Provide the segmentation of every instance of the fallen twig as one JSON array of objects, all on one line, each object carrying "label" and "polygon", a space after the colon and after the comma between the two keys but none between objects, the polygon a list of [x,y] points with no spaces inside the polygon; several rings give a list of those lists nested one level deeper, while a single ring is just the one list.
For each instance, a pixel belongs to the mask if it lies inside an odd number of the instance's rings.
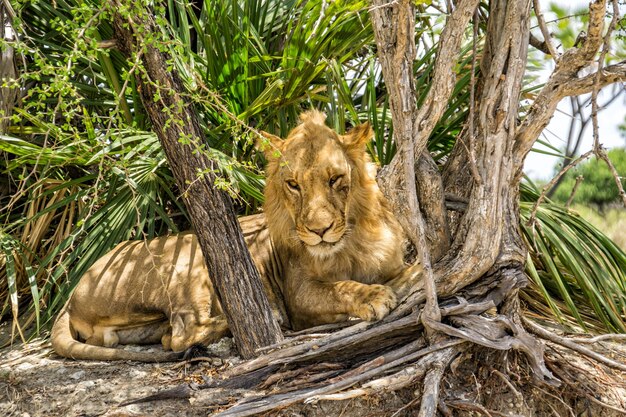
[{"label": "fallen twig", "polygon": [[453,401],[448,401],[446,406],[453,408],[465,410],[474,411],[489,417],[496,416],[501,416],[503,417],[507,415],[493,410],[488,410],[483,406],[474,402],[469,401],[465,400],[455,400]]}]

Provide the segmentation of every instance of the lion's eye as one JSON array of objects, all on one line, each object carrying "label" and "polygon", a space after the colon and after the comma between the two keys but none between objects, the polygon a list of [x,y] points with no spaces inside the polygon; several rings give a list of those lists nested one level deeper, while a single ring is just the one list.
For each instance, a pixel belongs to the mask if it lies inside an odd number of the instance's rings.
[{"label": "lion's eye", "polygon": [[300,187],[296,181],[292,179],[288,180],[286,182],[289,188],[293,189],[291,190],[296,190],[296,191],[300,190]]},{"label": "lion's eye", "polygon": [[332,187],[337,183],[339,182],[342,177],[342,175],[337,175],[332,177],[331,177],[329,181],[329,186]]}]

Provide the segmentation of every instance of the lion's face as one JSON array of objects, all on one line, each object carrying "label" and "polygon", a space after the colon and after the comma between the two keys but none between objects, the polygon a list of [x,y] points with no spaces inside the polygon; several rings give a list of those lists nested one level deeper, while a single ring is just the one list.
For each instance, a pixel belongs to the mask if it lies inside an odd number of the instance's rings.
[{"label": "lion's face", "polygon": [[272,203],[266,204],[266,210],[284,210],[279,232],[286,235],[288,243],[303,245],[311,255],[318,257],[327,257],[342,248],[345,238],[350,232],[350,216],[351,190],[354,184],[357,164],[364,162],[365,155],[363,143],[371,134],[368,125],[343,137],[324,125],[324,116],[317,112],[309,112],[301,117],[304,123],[295,128],[285,141],[273,137],[273,145],[280,151],[280,156],[270,156],[266,194],[266,201],[273,200],[281,203],[282,207],[272,207]]}]

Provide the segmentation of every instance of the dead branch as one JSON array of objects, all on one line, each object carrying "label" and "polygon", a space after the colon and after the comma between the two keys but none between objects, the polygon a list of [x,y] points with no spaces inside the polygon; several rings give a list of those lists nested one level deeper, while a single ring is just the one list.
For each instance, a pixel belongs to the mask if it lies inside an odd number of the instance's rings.
[{"label": "dead branch", "polygon": [[584,179],[583,175],[578,175],[576,178],[575,183],[572,189],[567,201],[565,205],[566,208],[569,208],[575,196],[577,190],[580,184]]},{"label": "dead branch", "polygon": [[540,40],[535,36],[531,33],[530,32],[529,41],[530,45],[534,47],[540,51],[546,54],[550,54],[549,48],[548,50],[545,40],[544,42]]},{"label": "dead branch", "polygon": [[355,398],[360,396],[373,394],[377,392],[385,391],[389,392],[394,391],[410,386],[423,377],[434,363],[439,363],[446,360],[449,355],[456,356],[465,348],[458,343],[457,345],[433,352],[418,360],[415,364],[407,366],[392,374],[365,383],[359,388],[336,394],[325,395],[321,395],[309,398],[305,402],[310,403],[325,400],[343,400],[349,398]]},{"label": "dead branch", "polygon": [[618,193],[623,202],[624,207],[626,207],[626,193],[620,179],[621,178],[614,165],[608,156],[607,152],[604,148],[600,148],[595,152],[597,157],[604,161],[607,165],[611,173],[616,185],[618,189]]},{"label": "dead branch", "polygon": [[350,387],[362,381],[368,380],[388,370],[393,369],[400,365],[417,360],[419,358],[437,351],[455,346],[465,342],[457,340],[452,340],[433,345],[412,354],[407,355],[396,360],[360,374],[343,379],[337,380],[337,382],[319,387],[308,388],[298,391],[267,396],[251,397],[243,399],[227,410],[216,415],[220,417],[242,417],[267,411],[318,396],[334,393]]},{"label": "dead branch", "polygon": [[513,384],[508,376],[501,372],[496,369],[492,369],[492,374],[494,374],[501,378],[504,383],[508,386],[510,390],[514,393],[518,400],[522,401],[524,397],[523,396],[517,389]]},{"label": "dead branch", "polygon": [[603,39],[602,49],[598,61],[598,70],[595,76],[591,97],[592,111],[591,115],[592,121],[594,144],[593,149],[597,157],[606,163],[614,179],[624,206],[626,207],[626,195],[619,175],[613,164],[610,160],[605,150],[600,146],[599,137],[599,130],[597,116],[598,110],[597,96],[601,87],[600,88],[601,71],[604,65],[604,61],[609,50],[610,37],[619,20],[619,8],[617,0],[612,0],[613,10],[613,14],[611,22]]},{"label": "dead branch", "polygon": [[594,75],[594,82],[591,94],[591,99],[592,111],[591,113],[593,132],[594,143],[593,148],[597,155],[599,155],[600,146],[599,139],[599,131],[597,118],[598,110],[597,95],[598,95],[600,88],[601,71],[603,67],[606,56],[609,50],[610,37],[619,19],[619,8],[616,0],[612,0],[613,6],[613,16],[606,33],[603,38],[601,51],[597,63],[597,67],[598,69]]},{"label": "dead branch", "polygon": [[593,344],[606,341],[626,341],[626,334],[604,334],[599,336],[591,337],[566,338],[564,339],[574,343],[581,344]]},{"label": "dead branch", "polygon": [[447,406],[457,409],[464,410],[473,411],[479,413],[488,417],[497,416],[505,416],[507,415],[493,410],[488,410],[483,406],[474,402],[466,400],[455,400],[451,401],[446,401]]},{"label": "dead branch", "polygon": [[513,349],[521,351],[526,354],[534,373],[535,377],[544,382],[553,385],[558,383],[545,365],[543,356],[544,348],[535,338],[530,337],[521,326],[504,316],[497,316],[493,318],[478,316],[461,316],[459,317],[451,317],[450,321],[460,327],[454,327],[441,323],[431,324],[435,330],[448,335],[470,341],[479,345],[498,350],[509,350]]},{"label": "dead branch", "polygon": [[[564,152],[563,166],[570,164],[578,153],[587,127],[591,119],[591,114],[586,115],[584,109],[591,101],[590,97],[581,102],[579,96],[569,96],[572,112],[572,119],[570,124],[566,146]],[[615,88],[610,98],[604,103],[598,107],[598,112],[604,109],[620,97],[625,90],[624,87],[614,83]],[[562,176],[547,193],[547,197],[551,198],[562,182],[565,177]],[[576,119],[580,124],[575,140],[574,137],[575,123]]]},{"label": "dead branch", "polygon": [[615,361],[576,343],[546,330],[529,320],[524,318],[523,320],[524,324],[528,329],[529,331],[542,338],[562,346],[593,359],[605,365],[622,371],[626,371],[626,365]]}]

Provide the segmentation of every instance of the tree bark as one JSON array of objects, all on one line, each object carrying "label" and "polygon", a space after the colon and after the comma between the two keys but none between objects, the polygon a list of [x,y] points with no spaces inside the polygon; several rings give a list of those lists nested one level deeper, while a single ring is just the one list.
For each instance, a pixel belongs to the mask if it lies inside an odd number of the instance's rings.
[{"label": "tree bark", "polygon": [[[9,115],[12,115],[12,110],[16,100],[19,89],[12,87],[0,87],[0,134],[5,133],[10,124],[10,120]],[[0,86],[5,82],[10,83],[9,81],[17,79],[17,74],[15,66],[13,48],[6,42],[0,52]],[[5,41],[14,41],[15,36],[12,30],[12,21],[15,16],[10,4],[4,2],[0,4],[0,37]]]},{"label": "tree bark", "polygon": [[256,356],[256,350],[261,347],[274,344],[282,340],[282,333],[272,314],[257,270],[248,251],[231,201],[227,194],[214,186],[218,174],[216,164],[207,156],[208,152],[195,109],[183,95],[184,87],[176,70],[172,68],[167,54],[158,49],[159,36],[151,13],[143,6],[134,7],[133,14],[120,12],[126,6],[118,3],[119,9],[114,18],[115,35],[118,45],[126,55],[135,59],[135,78],[140,87],[142,102],[151,120],[154,130],[159,138],[187,207],[205,259],[211,279],[241,355],[245,358]]}]

